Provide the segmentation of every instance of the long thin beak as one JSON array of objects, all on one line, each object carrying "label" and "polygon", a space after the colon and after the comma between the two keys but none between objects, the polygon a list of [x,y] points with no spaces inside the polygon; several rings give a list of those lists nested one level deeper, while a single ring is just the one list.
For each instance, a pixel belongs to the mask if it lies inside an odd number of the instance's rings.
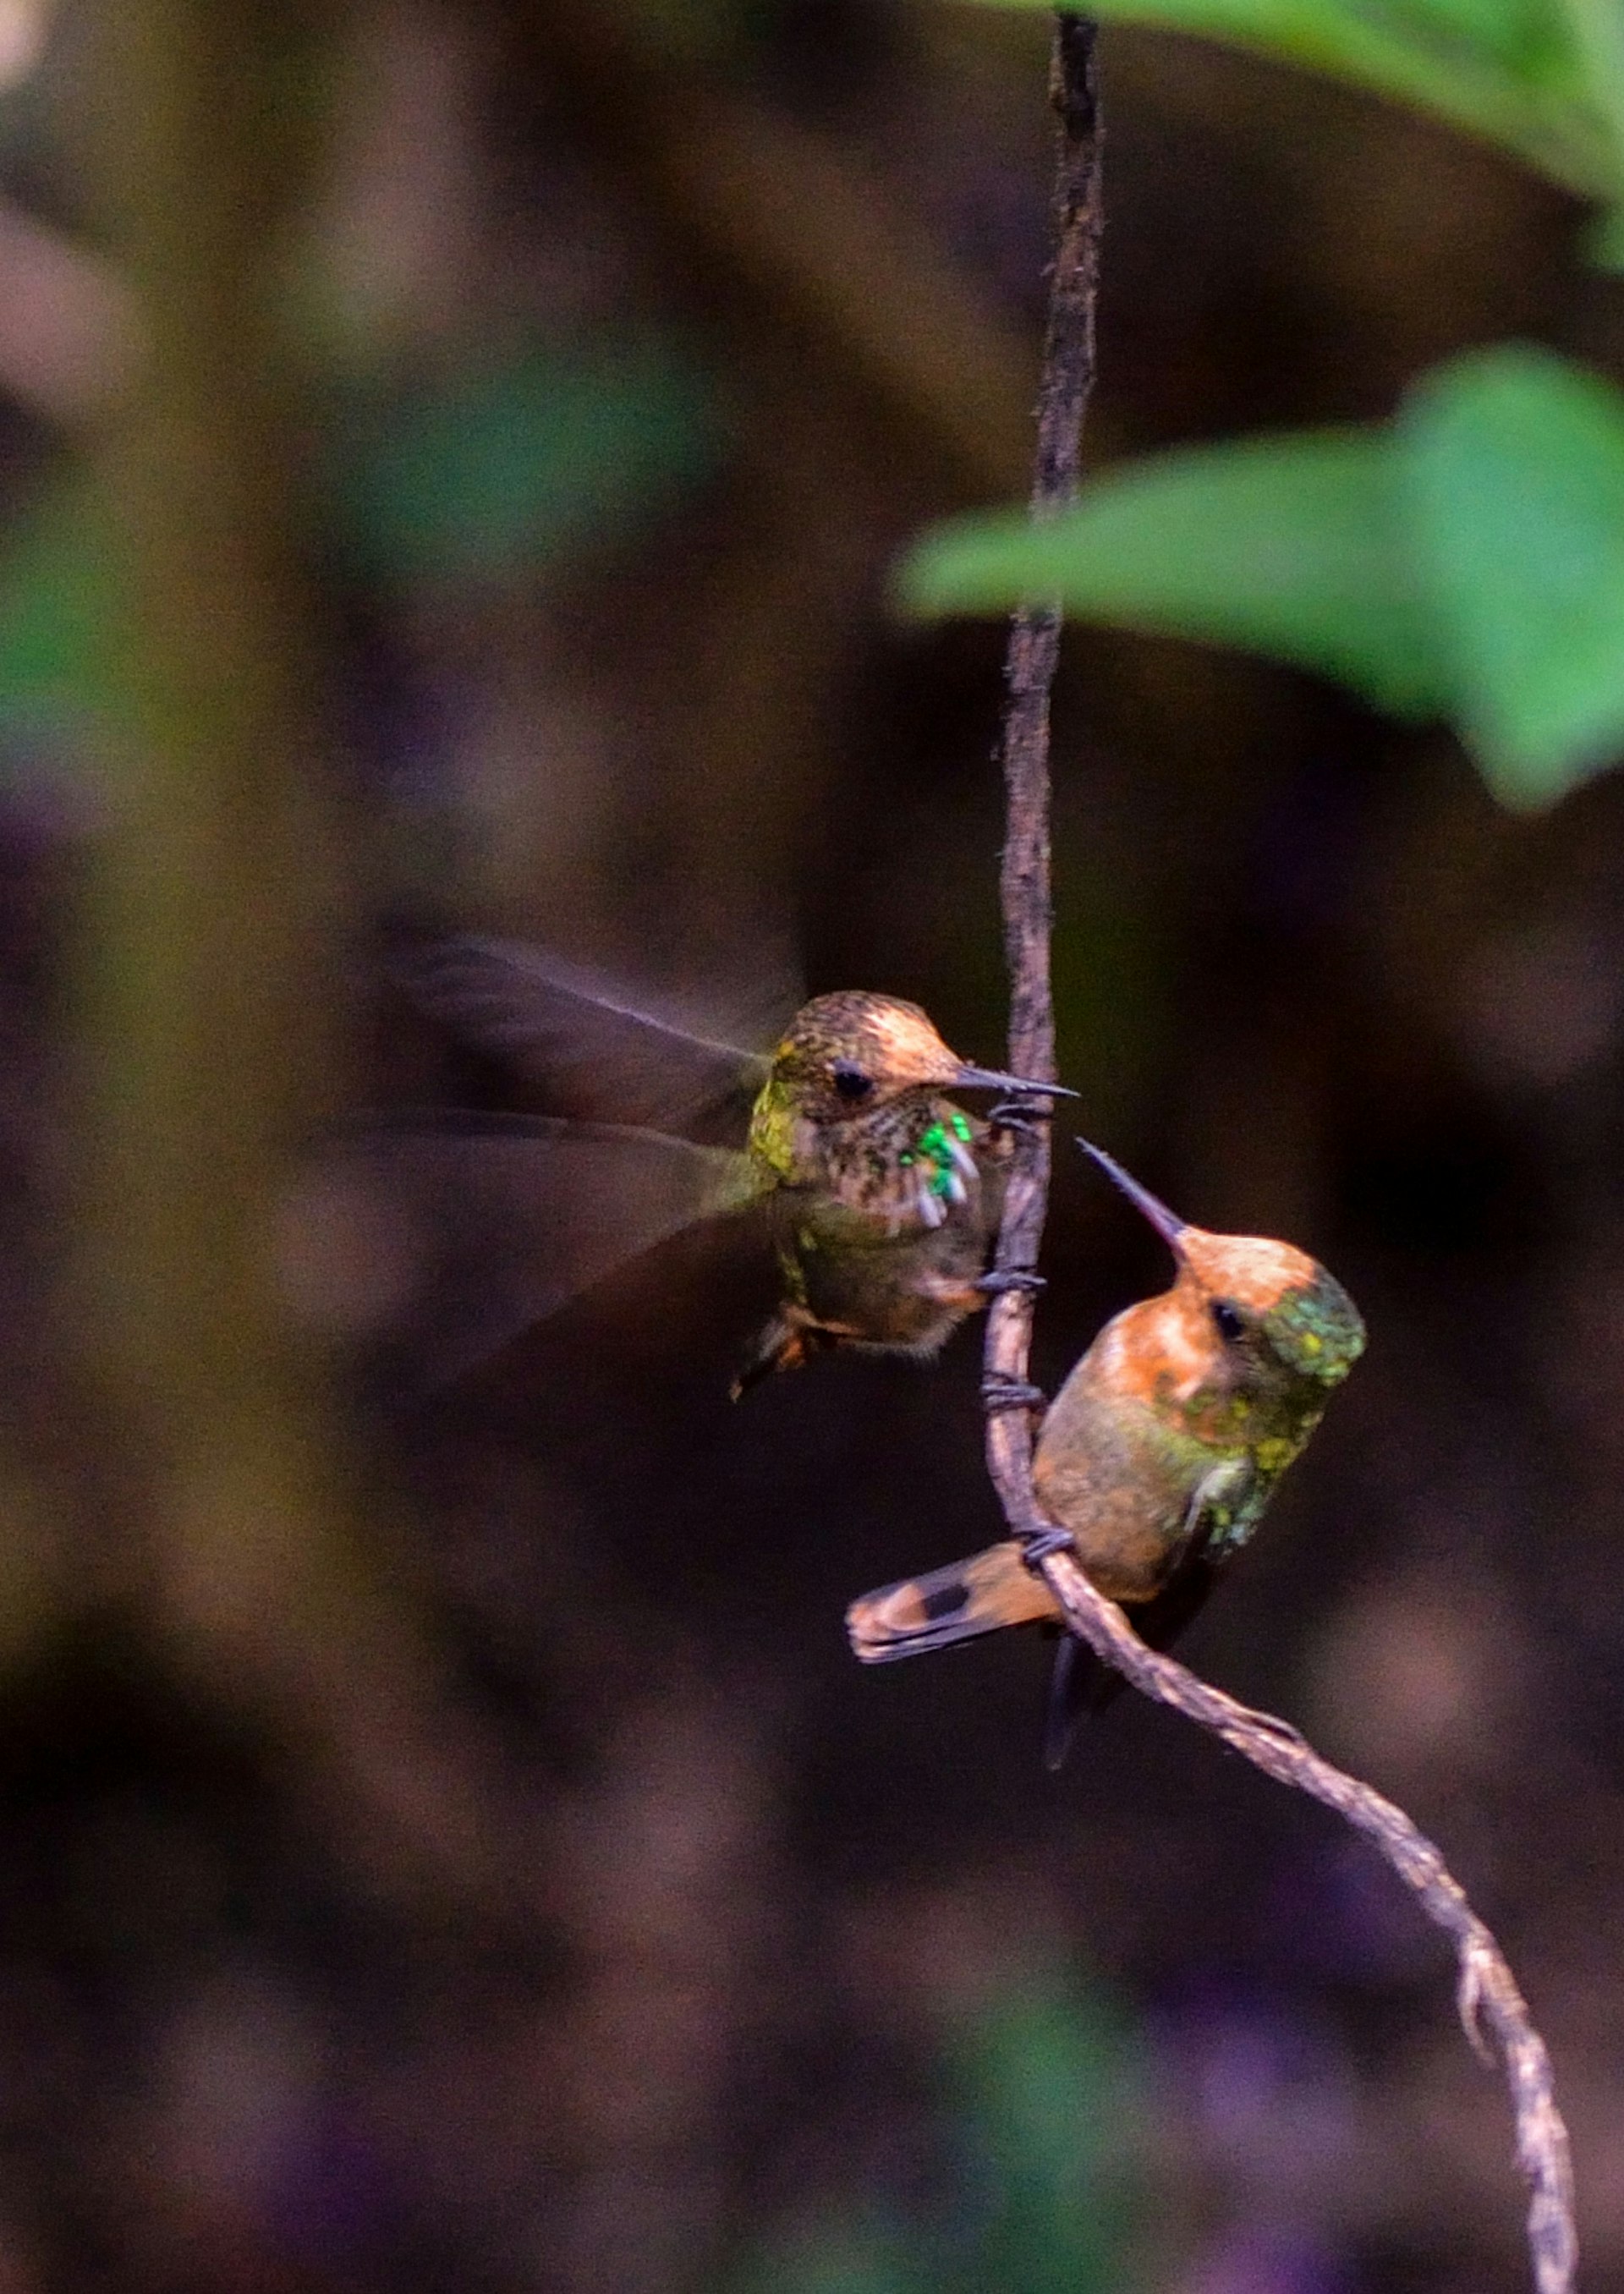
[{"label": "long thin beak", "polygon": [[1076,1098],[1076,1093],[1056,1083],[1023,1078],[1007,1073],[962,1064],[947,1079],[950,1087],[984,1089],[1015,1094]]},{"label": "long thin beak", "polygon": [[1102,1150],[1080,1137],[1076,1143],[1091,1158],[1136,1207],[1176,1252],[1180,1249],[1181,1237],[1187,1225]]}]

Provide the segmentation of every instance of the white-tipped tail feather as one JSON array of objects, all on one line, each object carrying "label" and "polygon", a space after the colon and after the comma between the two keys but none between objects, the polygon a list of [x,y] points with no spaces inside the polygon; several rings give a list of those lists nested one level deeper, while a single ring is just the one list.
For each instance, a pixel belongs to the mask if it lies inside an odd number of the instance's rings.
[{"label": "white-tipped tail feather", "polygon": [[896,1661],[1008,1627],[1059,1617],[1057,1606],[1043,1582],[1027,1568],[1016,1543],[1011,1540],[928,1574],[887,1586],[855,1599],[847,1612],[847,1629],[855,1655],[865,1664]]}]

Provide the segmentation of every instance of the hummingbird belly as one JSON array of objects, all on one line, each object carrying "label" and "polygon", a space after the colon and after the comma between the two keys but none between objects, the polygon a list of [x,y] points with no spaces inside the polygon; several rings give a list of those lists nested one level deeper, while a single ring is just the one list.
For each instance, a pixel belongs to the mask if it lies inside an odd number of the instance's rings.
[{"label": "hummingbird belly", "polygon": [[853,1220],[807,1220],[794,1228],[782,1253],[790,1302],[808,1322],[849,1344],[927,1354],[936,1352],[959,1322],[986,1303],[976,1286],[986,1269],[989,1229],[978,1195],[933,1229],[892,1235]]},{"label": "hummingbird belly", "polygon": [[1188,1551],[1199,1523],[1202,1494],[1247,1473],[1244,1453],[1222,1453],[1172,1432],[1134,1404],[1100,1391],[1075,1372],[1050,1409],[1040,1431],[1034,1460],[1034,1483],[1043,1510],[1072,1533],[1080,1563],[1100,1592],[1125,1603],[1146,1602],[1161,1591]]}]

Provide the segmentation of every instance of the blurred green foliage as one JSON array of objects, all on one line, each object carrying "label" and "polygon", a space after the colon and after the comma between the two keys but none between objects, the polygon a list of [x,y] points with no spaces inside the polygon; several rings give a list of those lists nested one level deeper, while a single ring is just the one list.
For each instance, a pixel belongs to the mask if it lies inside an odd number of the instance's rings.
[{"label": "blurred green foliage", "polygon": [[1360,430],[1308,433],[1170,453],[1112,474],[1087,490],[1074,510],[1036,527],[1019,514],[957,519],[925,536],[901,570],[902,597],[917,612],[1003,610],[1027,597],[1058,596],[1068,608],[1105,622],[1238,645],[1335,676],[1395,714],[1448,716],[1503,803],[1522,809],[1547,804],[1612,761],[1624,739],[1624,393],[1551,354],[1507,345],[1445,362],[1414,386],[1393,422]]},{"label": "blurred green foliage", "polygon": [[[998,611],[1048,597],[1093,620],[1248,648],[1339,679],[1393,714],[1449,720],[1499,801],[1515,809],[1546,806],[1614,761],[1624,740],[1624,394],[1551,355],[1512,345],[1449,362],[1419,380],[1391,424],[1247,440],[1163,456],[1112,475],[1086,491],[1074,512],[1039,526],[1019,512],[956,520],[927,533],[902,565],[903,603],[921,614]],[[1591,253],[1624,265],[1624,9],[1610,0],[1102,0],[1100,16],[1206,35],[1336,75],[1433,112],[1499,145],[1604,209]]]},{"label": "blurred green foliage", "polygon": [[738,2286],[741,2294],[1120,2294],[1136,2274],[1129,2226],[1145,2212],[1132,2164],[1135,2078],[1131,2034],[1099,1995],[1055,1977],[1011,1986],[951,2026],[943,2049],[941,2099],[953,2163],[954,2217],[909,2220],[873,2211],[838,2211],[782,2236],[754,2259]]},{"label": "blurred green foliage", "polygon": [[1458,725],[1504,801],[1542,804],[1615,757],[1624,738],[1624,392],[1547,354],[1509,347],[1455,362],[1415,389],[1391,449],[1404,476],[1411,550],[1433,606]]},{"label": "blurred green foliage", "polygon": [[[347,567],[369,578],[404,583],[509,578],[570,554],[610,548],[712,474],[725,459],[724,424],[711,373],[683,340],[649,334],[589,346],[532,347],[499,366],[447,373],[405,388],[376,386],[349,397],[331,417],[322,448],[321,514]],[[104,517],[80,477],[47,485],[0,556],[0,719],[33,729],[106,718],[118,702],[107,647],[118,601]]]},{"label": "blurred green foliage", "polygon": [[114,704],[114,685],[107,654],[108,635],[119,598],[104,525],[90,489],[77,479],[61,483],[41,493],[30,516],[11,528],[0,562],[0,717],[9,729],[49,730],[81,722],[88,714],[104,715]]},{"label": "blurred green foliage", "polygon": [[765,2253],[741,2281],[739,2294],[917,2294],[929,2281],[909,2266],[906,2233],[901,2227],[879,2218],[837,2217],[786,2235]]},{"label": "blurred green foliage", "polygon": [[499,575],[587,545],[605,547],[713,471],[722,456],[722,426],[710,373],[684,344],[654,335],[594,346],[533,346],[508,362],[353,403],[334,426],[329,460],[333,509],[347,553],[361,571],[395,580]]},{"label": "blurred green foliage", "polygon": [[1331,431],[1167,453],[1103,477],[1069,514],[1035,527],[1022,513],[953,520],[929,534],[901,569],[901,597],[918,613],[1003,610],[1025,597],[1058,596],[1068,609],[1100,621],[1248,647],[1345,678],[1382,704],[1409,714],[1443,698],[1400,535],[1390,468],[1374,437]]}]

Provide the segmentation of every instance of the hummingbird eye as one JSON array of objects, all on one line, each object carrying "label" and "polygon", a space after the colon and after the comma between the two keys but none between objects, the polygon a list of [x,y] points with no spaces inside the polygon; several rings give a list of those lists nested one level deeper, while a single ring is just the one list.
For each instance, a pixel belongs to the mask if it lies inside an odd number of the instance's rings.
[{"label": "hummingbird eye", "polygon": [[1211,1301],[1210,1312],[1213,1322],[1220,1337],[1227,1343],[1236,1342],[1246,1334],[1246,1324],[1242,1315],[1231,1303],[1222,1298]]},{"label": "hummingbird eye", "polygon": [[833,1063],[832,1077],[835,1090],[840,1098],[849,1103],[856,1104],[866,1099],[873,1089],[873,1078],[864,1070],[850,1062],[838,1061]]}]

